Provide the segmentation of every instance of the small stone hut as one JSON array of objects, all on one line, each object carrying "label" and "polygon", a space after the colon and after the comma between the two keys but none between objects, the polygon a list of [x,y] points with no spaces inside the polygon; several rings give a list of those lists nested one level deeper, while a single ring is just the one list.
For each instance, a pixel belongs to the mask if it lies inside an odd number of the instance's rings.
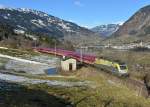
[{"label": "small stone hut", "polygon": [[61,67],[63,71],[75,71],[77,67],[77,63],[76,59],[70,58],[66,59],[63,59],[61,62]]}]

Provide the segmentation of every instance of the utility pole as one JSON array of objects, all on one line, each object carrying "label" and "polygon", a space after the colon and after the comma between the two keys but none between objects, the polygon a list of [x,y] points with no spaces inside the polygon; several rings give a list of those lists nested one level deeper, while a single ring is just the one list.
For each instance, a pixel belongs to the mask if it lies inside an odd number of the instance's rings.
[{"label": "utility pole", "polygon": [[36,49],[36,41],[35,39],[34,46]]},{"label": "utility pole", "polygon": [[55,58],[56,56],[56,39],[55,41]]},{"label": "utility pole", "polygon": [[82,46],[80,48],[80,60],[82,64],[83,61],[83,57]]},{"label": "utility pole", "polygon": [[80,53],[80,59],[82,65],[83,62],[83,52],[82,52],[83,40],[81,38],[81,42]]}]

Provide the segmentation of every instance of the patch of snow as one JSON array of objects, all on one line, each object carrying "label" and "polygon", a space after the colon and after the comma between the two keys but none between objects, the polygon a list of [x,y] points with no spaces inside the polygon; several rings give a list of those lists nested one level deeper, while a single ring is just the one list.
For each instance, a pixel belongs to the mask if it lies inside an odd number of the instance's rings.
[{"label": "patch of snow", "polygon": [[7,15],[8,16],[10,16],[9,12]]},{"label": "patch of snow", "polygon": [[119,21],[114,23],[115,24],[117,24],[121,26],[126,22],[122,21]]},{"label": "patch of snow", "polygon": [[42,28],[43,27],[39,25],[35,20],[31,20],[31,24],[32,23],[38,27]]},{"label": "patch of snow", "polygon": [[8,17],[7,16],[3,16],[4,19],[8,19]]},{"label": "patch of snow", "polygon": [[45,13],[43,16],[48,17],[49,15]]},{"label": "patch of snow", "polygon": [[26,32],[23,30],[16,29],[13,31],[17,34],[24,34]]},{"label": "patch of snow", "polygon": [[62,28],[66,30],[70,30],[70,26],[69,28],[66,24],[62,23],[58,23],[58,25],[62,27]]},{"label": "patch of snow", "polygon": [[120,22],[119,24],[121,27],[124,23],[125,22]]},{"label": "patch of snow", "polygon": [[0,9],[7,10],[15,10],[12,8],[8,7],[1,5],[0,4]]},{"label": "patch of snow", "polygon": [[15,10],[15,9],[8,7],[6,7],[5,10],[10,10],[11,11]]},{"label": "patch of snow", "polygon": [[18,8],[17,10],[21,12],[28,13],[32,12],[32,13],[41,17],[48,17],[49,15],[45,13],[31,9],[25,8]]},{"label": "patch of snow", "polygon": [[23,62],[32,64],[36,64],[47,65],[47,64],[42,63],[34,61],[27,60],[19,58],[6,55],[0,54],[0,57],[5,58],[11,59],[14,60]]},{"label": "patch of snow", "polygon": [[5,65],[5,69],[8,70],[12,70],[18,72],[22,71],[23,72],[27,73],[28,74],[45,74],[45,70],[52,68],[50,65],[46,65],[45,63],[45,65],[41,64],[37,64],[28,62],[24,62],[13,60],[8,61]]},{"label": "patch of snow", "polygon": [[39,19],[38,22],[40,25],[45,26],[46,26],[43,21]]},{"label": "patch of snow", "polygon": [[57,24],[62,27],[62,28],[68,32],[73,32],[75,31],[71,30],[69,26],[67,25],[69,24],[63,24],[65,23],[61,22]]},{"label": "patch of snow", "polygon": [[35,20],[31,20],[31,24],[32,23],[39,27],[44,27],[48,25],[44,24],[45,23],[41,20],[39,19],[37,20],[33,19]]},{"label": "patch of snow", "polygon": [[27,30],[26,28],[21,26],[22,25],[18,25],[16,26],[22,29]]},{"label": "patch of snow", "polygon": [[70,23],[66,23],[67,26],[71,26]]},{"label": "patch of snow", "polygon": [[15,10],[19,10],[18,11],[26,13],[31,12],[31,9],[25,8],[18,8]]},{"label": "patch of snow", "polygon": [[25,80],[25,78],[23,77],[16,76],[4,74],[0,73],[1,74],[0,77],[1,80],[11,81],[16,82],[24,82]]},{"label": "patch of snow", "polygon": [[36,40],[38,39],[33,35],[25,34],[25,36],[30,38],[35,41]]},{"label": "patch of snow", "polygon": [[61,65],[57,64],[61,61],[59,60],[61,59],[53,57],[46,55],[39,55],[41,56],[37,56],[31,57],[31,59],[38,62],[45,63],[49,65],[52,65],[56,67],[57,65],[59,67]]},{"label": "patch of snow", "polygon": [[90,82],[89,81],[79,82],[69,82],[61,81],[53,80],[49,80],[35,79],[30,79],[26,77],[21,76],[17,76],[9,74],[4,74],[0,73],[0,80],[2,80],[15,83],[26,84],[42,84],[40,83],[47,84],[49,86],[54,86],[69,87],[75,87],[82,86],[80,87],[85,86],[89,86],[90,84]]},{"label": "patch of snow", "polygon": [[49,18],[46,20],[50,23],[52,23],[56,20],[54,20],[50,18]]},{"label": "patch of snow", "polygon": [[18,72],[22,71],[29,74],[45,74],[45,70],[52,68],[55,68],[54,64],[47,64],[43,62],[43,63],[35,61],[28,60],[19,58],[6,55],[0,54],[0,58],[3,58],[12,59],[8,61],[5,65],[5,69],[9,70],[13,70]]},{"label": "patch of snow", "polygon": [[76,31],[70,30],[65,30],[68,32],[74,32]]}]

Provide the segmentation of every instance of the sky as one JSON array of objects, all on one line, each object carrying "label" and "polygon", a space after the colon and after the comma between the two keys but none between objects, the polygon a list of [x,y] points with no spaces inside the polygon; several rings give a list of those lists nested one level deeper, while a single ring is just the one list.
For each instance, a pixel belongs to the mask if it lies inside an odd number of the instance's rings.
[{"label": "sky", "polygon": [[122,23],[129,19],[134,13],[144,6],[149,5],[150,5],[150,0],[0,0],[0,7],[4,7],[21,8],[27,8],[39,10],[45,12],[49,14],[60,18],[66,20],[77,23],[78,25],[86,27],[91,28],[98,25],[105,24],[118,23]]}]

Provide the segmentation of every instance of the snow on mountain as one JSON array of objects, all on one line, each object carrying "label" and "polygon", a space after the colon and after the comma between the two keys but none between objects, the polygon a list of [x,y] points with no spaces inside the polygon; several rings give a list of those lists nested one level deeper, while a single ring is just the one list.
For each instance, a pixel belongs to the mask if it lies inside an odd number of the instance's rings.
[{"label": "snow on mountain", "polygon": [[122,23],[118,23],[120,24],[110,24],[97,26],[91,29],[91,30],[100,34],[104,36],[105,37],[109,37],[110,36],[119,29]]},{"label": "snow on mountain", "polygon": [[[83,41],[87,41],[87,39],[90,41],[99,41],[100,37],[99,35],[94,32],[90,30],[80,26],[74,23],[67,21],[40,11],[34,10],[33,9],[19,8],[15,9],[11,8],[0,8],[0,23],[4,23],[9,25],[14,28],[14,30],[21,32],[23,31],[26,33],[31,32],[29,33],[34,33],[38,34],[47,35],[59,38],[63,40],[66,39],[73,42],[75,41],[78,42]],[[82,40],[83,39],[85,40]]]}]

